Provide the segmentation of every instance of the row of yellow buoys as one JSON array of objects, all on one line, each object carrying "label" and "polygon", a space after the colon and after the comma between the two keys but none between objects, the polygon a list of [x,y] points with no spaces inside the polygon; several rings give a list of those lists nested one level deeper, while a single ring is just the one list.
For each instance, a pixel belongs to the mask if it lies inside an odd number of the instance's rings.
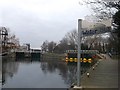
[{"label": "row of yellow buoys", "polygon": [[[91,63],[92,61],[92,59],[90,57],[89,59],[83,58],[84,59],[80,58],[80,62],[87,63],[85,62]],[[68,62],[77,62],[77,58],[68,58],[66,57],[65,61]]]}]

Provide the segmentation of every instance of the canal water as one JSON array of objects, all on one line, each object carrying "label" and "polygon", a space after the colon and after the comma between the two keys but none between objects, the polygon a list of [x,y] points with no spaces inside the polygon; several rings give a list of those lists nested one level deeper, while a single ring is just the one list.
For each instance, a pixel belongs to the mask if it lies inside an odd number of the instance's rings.
[{"label": "canal water", "polygon": [[19,60],[7,58],[8,57],[3,57],[2,62],[2,88],[69,88],[73,82],[74,83],[76,80],[76,68],[77,64],[75,63],[67,63],[62,61],[54,60],[53,61],[51,60],[43,61],[45,60],[36,59],[30,60],[32,59],[19,59]]}]

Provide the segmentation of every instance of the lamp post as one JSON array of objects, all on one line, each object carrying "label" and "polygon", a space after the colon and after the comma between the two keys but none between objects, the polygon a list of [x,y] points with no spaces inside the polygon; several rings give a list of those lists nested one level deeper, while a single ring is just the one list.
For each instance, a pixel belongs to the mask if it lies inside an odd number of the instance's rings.
[{"label": "lamp post", "polygon": [[77,86],[80,87],[81,81],[80,83],[81,79],[80,81],[81,73],[81,65],[80,61],[81,53],[81,40],[82,36],[81,35],[82,23],[82,19],[78,19],[78,50],[77,59],[78,57],[77,66]]}]

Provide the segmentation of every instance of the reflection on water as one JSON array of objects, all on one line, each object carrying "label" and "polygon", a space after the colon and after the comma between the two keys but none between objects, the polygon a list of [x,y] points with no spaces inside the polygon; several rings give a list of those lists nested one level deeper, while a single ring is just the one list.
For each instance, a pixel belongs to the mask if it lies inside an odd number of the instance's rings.
[{"label": "reflection on water", "polygon": [[67,64],[64,62],[55,62],[49,61],[45,62],[38,60],[35,59],[31,60],[30,59],[24,60],[25,59],[19,60],[11,60],[7,58],[3,58],[2,67],[3,70],[2,71],[3,75],[2,76],[3,81],[2,79],[3,88],[66,88],[70,87],[70,86],[76,79],[76,64]]}]

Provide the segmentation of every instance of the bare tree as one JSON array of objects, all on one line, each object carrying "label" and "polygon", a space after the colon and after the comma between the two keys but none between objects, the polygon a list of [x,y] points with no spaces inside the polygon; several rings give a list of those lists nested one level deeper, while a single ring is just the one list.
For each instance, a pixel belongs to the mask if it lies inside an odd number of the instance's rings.
[{"label": "bare tree", "polygon": [[77,47],[78,34],[77,30],[75,29],[71,31],[66,34],[65,37],[69,46],[69,49],[76,49]]},{"label": "bare tree", "polygon": [[83,3],[80,1],[80,5],[82,3],[82,4],[86,4],[86,5],[90,6],[95,13],[94,13],[98,19],[98,21],[103,21],[101,20],[112,18],[112,24],[113,28],[110,34],[112,35],[110,35],[111,37],[110,41],[115,43],[117,46],[117,48],[116,48],[113,46],[111,47],[117,50],[118,48],[119,50],[117,51],[120,51],[120,44],[119,46],[120,42],[119,44],[120,40],[120,19],[119,21],[120,17],[120,0],[82,0],[83,2]]},{"label": "bare tree", "polygon": [[48,43],[48,52],[52,53],[54,50],[56,46],[56,43],[53,41],[52,41]]},{"label": "bare tree", "polygon": [[119,10],[120,10],[120,1],[118,0],[112,1],[114,0],[82,0],[82,3],[80,0],[80,4],[85,4],[91,7],[92,9],[95,13],[98,18],[98,21],[100,21],[104,19],[112,18],[115,13]]},{"label": "bare tree", "polygon": [[9,34],[8,39],[10,44],[13,44],[15,46],[19,46],[19,40],[16,36],[15,34]]},{"label": "bare tree", "polygon": [[73,43],[74,45],[77,44],[77,40],[78,36],[77,29],[76,31],[75,29],[71,31],[66,34],[65,37],[66,38],[68,39],[68,43],[72,45]]},{"label": "bare tree", "polygon": [[59,43],[57,48],[59,49],[60,53],[62,53],[69,49],[68,43],[68,39],[64,37],[60,42],[61,43]]},{"label": "bare tree", "polygon": [[44,52],[47,52],[48,50],[48,41],[46,39],[46,42],[45,40],[41,46],[41,50]]},{"label": "bare tree", "polygon": [[11,34],[10,29],[5,27],[1,27],[0,34],[1,34],[0,37],[2,40],[2,50],[3,52],[7,52],[11,50],[12,49],[17,49],[19,46],[19,39],[15,37],[17,36],[15,34]]}]

